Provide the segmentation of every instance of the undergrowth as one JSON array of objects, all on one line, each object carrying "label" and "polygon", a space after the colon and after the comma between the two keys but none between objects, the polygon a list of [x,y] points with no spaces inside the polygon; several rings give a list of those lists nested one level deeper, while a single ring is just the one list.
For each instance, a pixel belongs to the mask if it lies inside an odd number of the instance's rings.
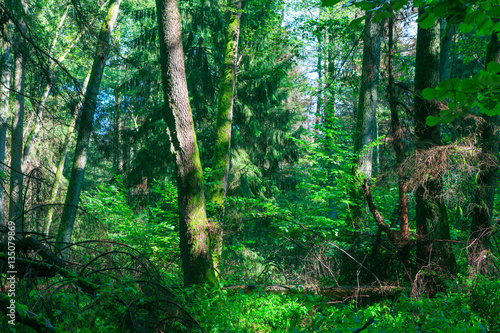
[{"label": "undergrowth", "polygon": [[397,300],[388,300],[368,305],[363,305],[353,302],[345,304],[336,302],[325,296],[292,294],[288,295],[265,294],[258,290],[248,294],[224,290],[212,293],[199,289],[195,290],[191,289],[185,291],[180,302],[188,304],[187,309],[201,324],[205,331],[214,333],[223,332],[288,332],[292,333],[313,332],[353,332],[362,327],[374,316],[375,320],[362,332],[500,332],[500,324],[498,316],[500,308],[500,281],[477,280],[473,282],[458,283],[446,294],[440,294],[433,298],[412,299],[403,294]]}]

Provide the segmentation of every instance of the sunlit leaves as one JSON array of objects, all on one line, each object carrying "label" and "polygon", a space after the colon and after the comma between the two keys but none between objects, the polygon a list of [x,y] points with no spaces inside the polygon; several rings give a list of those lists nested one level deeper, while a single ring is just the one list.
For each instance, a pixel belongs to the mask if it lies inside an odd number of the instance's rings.
[{"label": "sunlit leaves", "polygon": [[440,122],[444,124],[452,121],[458,117],[461,113],[465,113],[475,109],[489,116],[500,115],[500,100],[498,93],[500,90],[500,64],[494,61],[487,64],[487,71],[482,71],[471,78],[463,79],[457,78],[444,80],[434,89],[429,88],[422,91],[422,96],[427,100],[435,99],[448,102],[446,108],[440,111],[440,117],[428,117],[426,123],[429,126],[433,126]]}]

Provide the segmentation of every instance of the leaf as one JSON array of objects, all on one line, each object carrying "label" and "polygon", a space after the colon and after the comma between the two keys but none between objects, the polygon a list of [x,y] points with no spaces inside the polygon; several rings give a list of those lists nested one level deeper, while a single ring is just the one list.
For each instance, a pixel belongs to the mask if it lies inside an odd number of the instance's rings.
[{"label": "leaf", "polygon": [[441,119],[441,123],[443,124],[447,124],[451,122],[457,118],[458,117],[454,114],[452,113],[448,115]]},{"label": "leaf", "polygon": [[422,95],[424,99],[431,100],[435,98],[436,98],[436,90],[432,88],[426,88],[422,91]]},{"label": "leaf", "polygon": [[397,0],[393,3],[392,8],[394,11],[398,11],[404,7],[409,2],[406,0]]},{"label": "leaf", "polygon": [[440,117],[430,116],[428,116],[426,120],[426,125],[431,127],[437,125],[440,121],[441,120]]},{"label": "leaf", "polygon": [[360,24],[360,23],[364,21],[366,17],[366,16],[366,15],[359,18],[355,19],[349,24],[349,28],[353,28],[351,29],[357,28]]},{"label": "leaf", "polygon": [[425,12],[424,14],[417,19],[417,23],[418,22],[420,27],[424,29],[427,29],[431,27],[434,23],[436,19],[436,17],[434,13]]},{"label": "leaf", "polygon": [[385,18],[387,18],[391,16],[391,13],[389,12],[384,11],[376,14],[373,20],[374,23],[379,23]]},{"label": "leaf", "polygon": [[471,32],[473,28],[473,26],[469,24],[462,23],[459,27],[462,32],[467,33]]},{"label": "leaf", "polygon": [[496,74],[500,72],[500,65],[499,63],[495,61],[492,61],[487,64],[487,70],[488,72]]},{"label": "leaf", "polygon": [[340,2],[342,1],[340,0],[321,0],[321,6],[328,7],[333,6],[339,3]]}]

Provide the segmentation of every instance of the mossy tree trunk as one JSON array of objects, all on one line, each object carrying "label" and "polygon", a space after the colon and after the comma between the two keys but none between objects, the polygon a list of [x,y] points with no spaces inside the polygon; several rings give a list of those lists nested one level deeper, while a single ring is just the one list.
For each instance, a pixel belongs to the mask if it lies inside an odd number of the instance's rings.
[{"label": "mossy tree trunk", "polygon": [[180,13],[177,0],[156,0],[159,32],[161,72],[165,102],[164,111],[164,117],[167,124],[172,150],[176,163],[176,167],[178,194],[180,242],[182,265],[185,286],[207,284],[213,287],[218,287],[218,282],[213,265],[210,247],[210,237],[209,225],[206,213],[203,176],[199,153],[189,100],[186,80],[182,42]]},{"label": "mossy tree trunk", "polygon": [[[420,266],[425,266],[431,269],[438,269],[453,273],[456,268],[455,259],[449,241],[450,235],[446,209],[442,198],[443,188],[442,176],[438,175],[427,181],[424,185],[417,188],[416,193],[416,228],[421,241],[417,244],[417,261]],[[426,125],[426,117],[431,116],[439,116],[438,100],[425,100],[420,93],[426,88],[434,88],[440,83],[440,29],[439,22],[435,21],[432,27],[425,29],[419,26],[417,32],[416,60],[415,71],[415,123],[416,149],[425,150],[441,145],[440,124],[431,127]],[[425,13],[423,8],[419,8],[419,16]],[[423,163],[432,163],[433,160],[421,162]]]},{"label": "mossy tree trunk", "polygon": [[[481,127],[481,152],[485,158],[489,160],[480,171],[477,180],[477,188],[474,197],[474,206],[472,212],[472,217],[470,234],[468,259],[470,267],[470,274],[485,273],[488,271],[488,253],[490,246],[490,237],[492,233],[492,223],[494,199],[495,191],[497,183],[497,160],[499,149],[499,137],[498,133],[500,120],[498,115],[490,117],[483,114],[484,121]],[[500,43],[496,32],[494,32],[491,37],[487,50],[485,65],[493,61],[500,62]]]},{"label": "mossy tree trunk", "polygon": [[[56,240],[62,243],[62,247],[71,241],[72,234],[82,187],[87,159],[89,142],[93,126],[93,122],[101,80],[103,75],[109,49],[110,38],[114,28],[118,14],[121,0],[113,0],[110,4],[107,14],[103,23],[99,34],[87,92],[86,92],[82,108],[75,152],[72,169],[63,211],[60,224],[57,235]],[[63,251],[65,257],[67,258],[67,251]]]},{"label": "mossy tree trunk", "polygon": [[[368,179],[369,181],[372,176],[373,154],[373,149],[372,144],[376,138],[376,112],[378,101],[378,88],[380,59],[381,24],[373,22],[374,12],[367,13],[363,39],[363,53],[362,72],[357,111],[356,122],[356,127],[354,137],[354,152],[356,156],[355,165],[353,169],[353,175]],[[362,194],[361,183],[356,183],[351,195],[354,203],[351,209],[351,217],[354,225],[359,225],[361,217],[363,192]]]},{"label": "mossy tree trunk", "polygon": [[[219,92],[214,155],[211,181],[211,185],[208,192],[210,201],[215,207],[213,215],[216,220],[220,219],[224,212],[224,203],[226,196],[230,164],[231,138],[231,130],[233,115],[233,109],[236,79],[238,50],[238,44],[240,32],[240,20],[241,0],[229,0],[228,5],[231,9],[229,16],[224,57],[223,70]],[[219,263],[222,250],[222,228],[217,221],[215,221],[211,233],[211,249],[214,267],[216,271]]]}]

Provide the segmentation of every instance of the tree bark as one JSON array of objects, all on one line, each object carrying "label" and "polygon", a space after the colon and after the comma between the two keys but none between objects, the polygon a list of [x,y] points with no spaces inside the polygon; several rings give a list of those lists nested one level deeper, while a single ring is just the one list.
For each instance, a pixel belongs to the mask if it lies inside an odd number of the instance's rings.
[{"label": "tree bark", "polygon": [[10,190],[9,221],[15,221],[16,231],[20,233],[23,231],[23,204],[23,187],[24,175],[22,171],[23,124],[24,118],[25,73],[26,57],[27,55],[26,44],[22,35],[26,33],[27,27],[23,16],[27,10],[27,3],[19,0],[14,2],[13,7],[18,18],[19,28],[23,31],[16,31],[14,34],[14,65],[13,90],[14,97],[13,112],[14,116],[13,121],[11,139],[11,165]]},{"label": "tree bark", "polygon": [[[479,273],[487,273],[489,265],[487,257],[490,246],[490,237],[492,233],[492,222],[495,191],[497,183],[497,160],[499,149],[499,137],[498,133],[500,121],[500,117],[497,115],[491,117],[483,115],[483,124],[481,130],[481,154],[490,161],[485,166],[481,168],[477,181],[477,188],[474,197],[474,204],[473,208],[468,251],[468,257],[470,272],[473,276]],[[485,64],[495,61],[500,63],[500,43],[496,32],[493,32],[487,48],[486,59]]]},{"label": "tree bark", "polygon": [[[434,240],[449,240],[450,236],[446,208],[442,199],[443,185],[441,176],[439,175],[427,181],[424,185],[417,188],[416,193],[416,224],[417,232],[422,241],[417,244],[417,261],[420,266],[425,266],[431,269],[439,269],[453,274],[456,269],[455,259],[451,248],[448,242],[438,242]],[[437,100],[425,100],[420,93],[426,88],[433,88],[438,85],[440,78],[440,33],[439,22],[436,21],[428,30],[418,27],[417,36],[415,76],[415,124],[416,148],[421,150],[430,149],[441,144],[440,129],[439,124],[431,127],[426,125],[426,117],[431,116],[439,116],[439,110]],[[423,8],[419,8],[419,16],[425,13]],[[432,163],[432,161],[422,161],[422,163]]]},{"label": "tree bark", "polygon": [[178,194],[180,243],[183,274],[185,286],[207,284],[214,288],[218,288],[218,282],[213,265],[210,248],[209,225],[206,214],[203,176],[199,153],[189,101],[186,79],[182,44],[180,15],[177,0],[156,0],[159,31],[161,71],[165,102],[164,117],[167,124],[172,150],[176,163],[176,167]]},{"label": "tree bark", "polygon": [[[74,160],[64,207],[56,240],[62,243],[61,247],[70,242],[76,216],[84,175],[87,159],[90,137],[93,127],[93,121],[100,85],[109,51],[109,44],[111,35],[117,19],[121,0],[114,0],[110,4],[106,17],[102,25],[98,39],[93,64],[89,81],[89,88],[86,92],[82,108],[78,133]],[[63,252],[65,258],[67,258],[68,253],[66,249]]]},{"label": "tree bark", "polygon": [[[376,112],[378,101],[378,87],[380,59],[381,24],[373,22],[374,13],[370,11],[367,15],[363,37],[363,57],[361,83],[358,102],[356,121],[356,127],[354,137],[354,154],[356,155],[355,166],[353,170],[353,175],[358,175],[369,180],[372,176],[373,154],[373,147],[370,147],[376,138]],[[357,183],[353,192],[353,198],[354,204],[351,212],[354,225],[359,225],[361,214],[361,208],[363,195],[361,189],[361,184]]]}]

